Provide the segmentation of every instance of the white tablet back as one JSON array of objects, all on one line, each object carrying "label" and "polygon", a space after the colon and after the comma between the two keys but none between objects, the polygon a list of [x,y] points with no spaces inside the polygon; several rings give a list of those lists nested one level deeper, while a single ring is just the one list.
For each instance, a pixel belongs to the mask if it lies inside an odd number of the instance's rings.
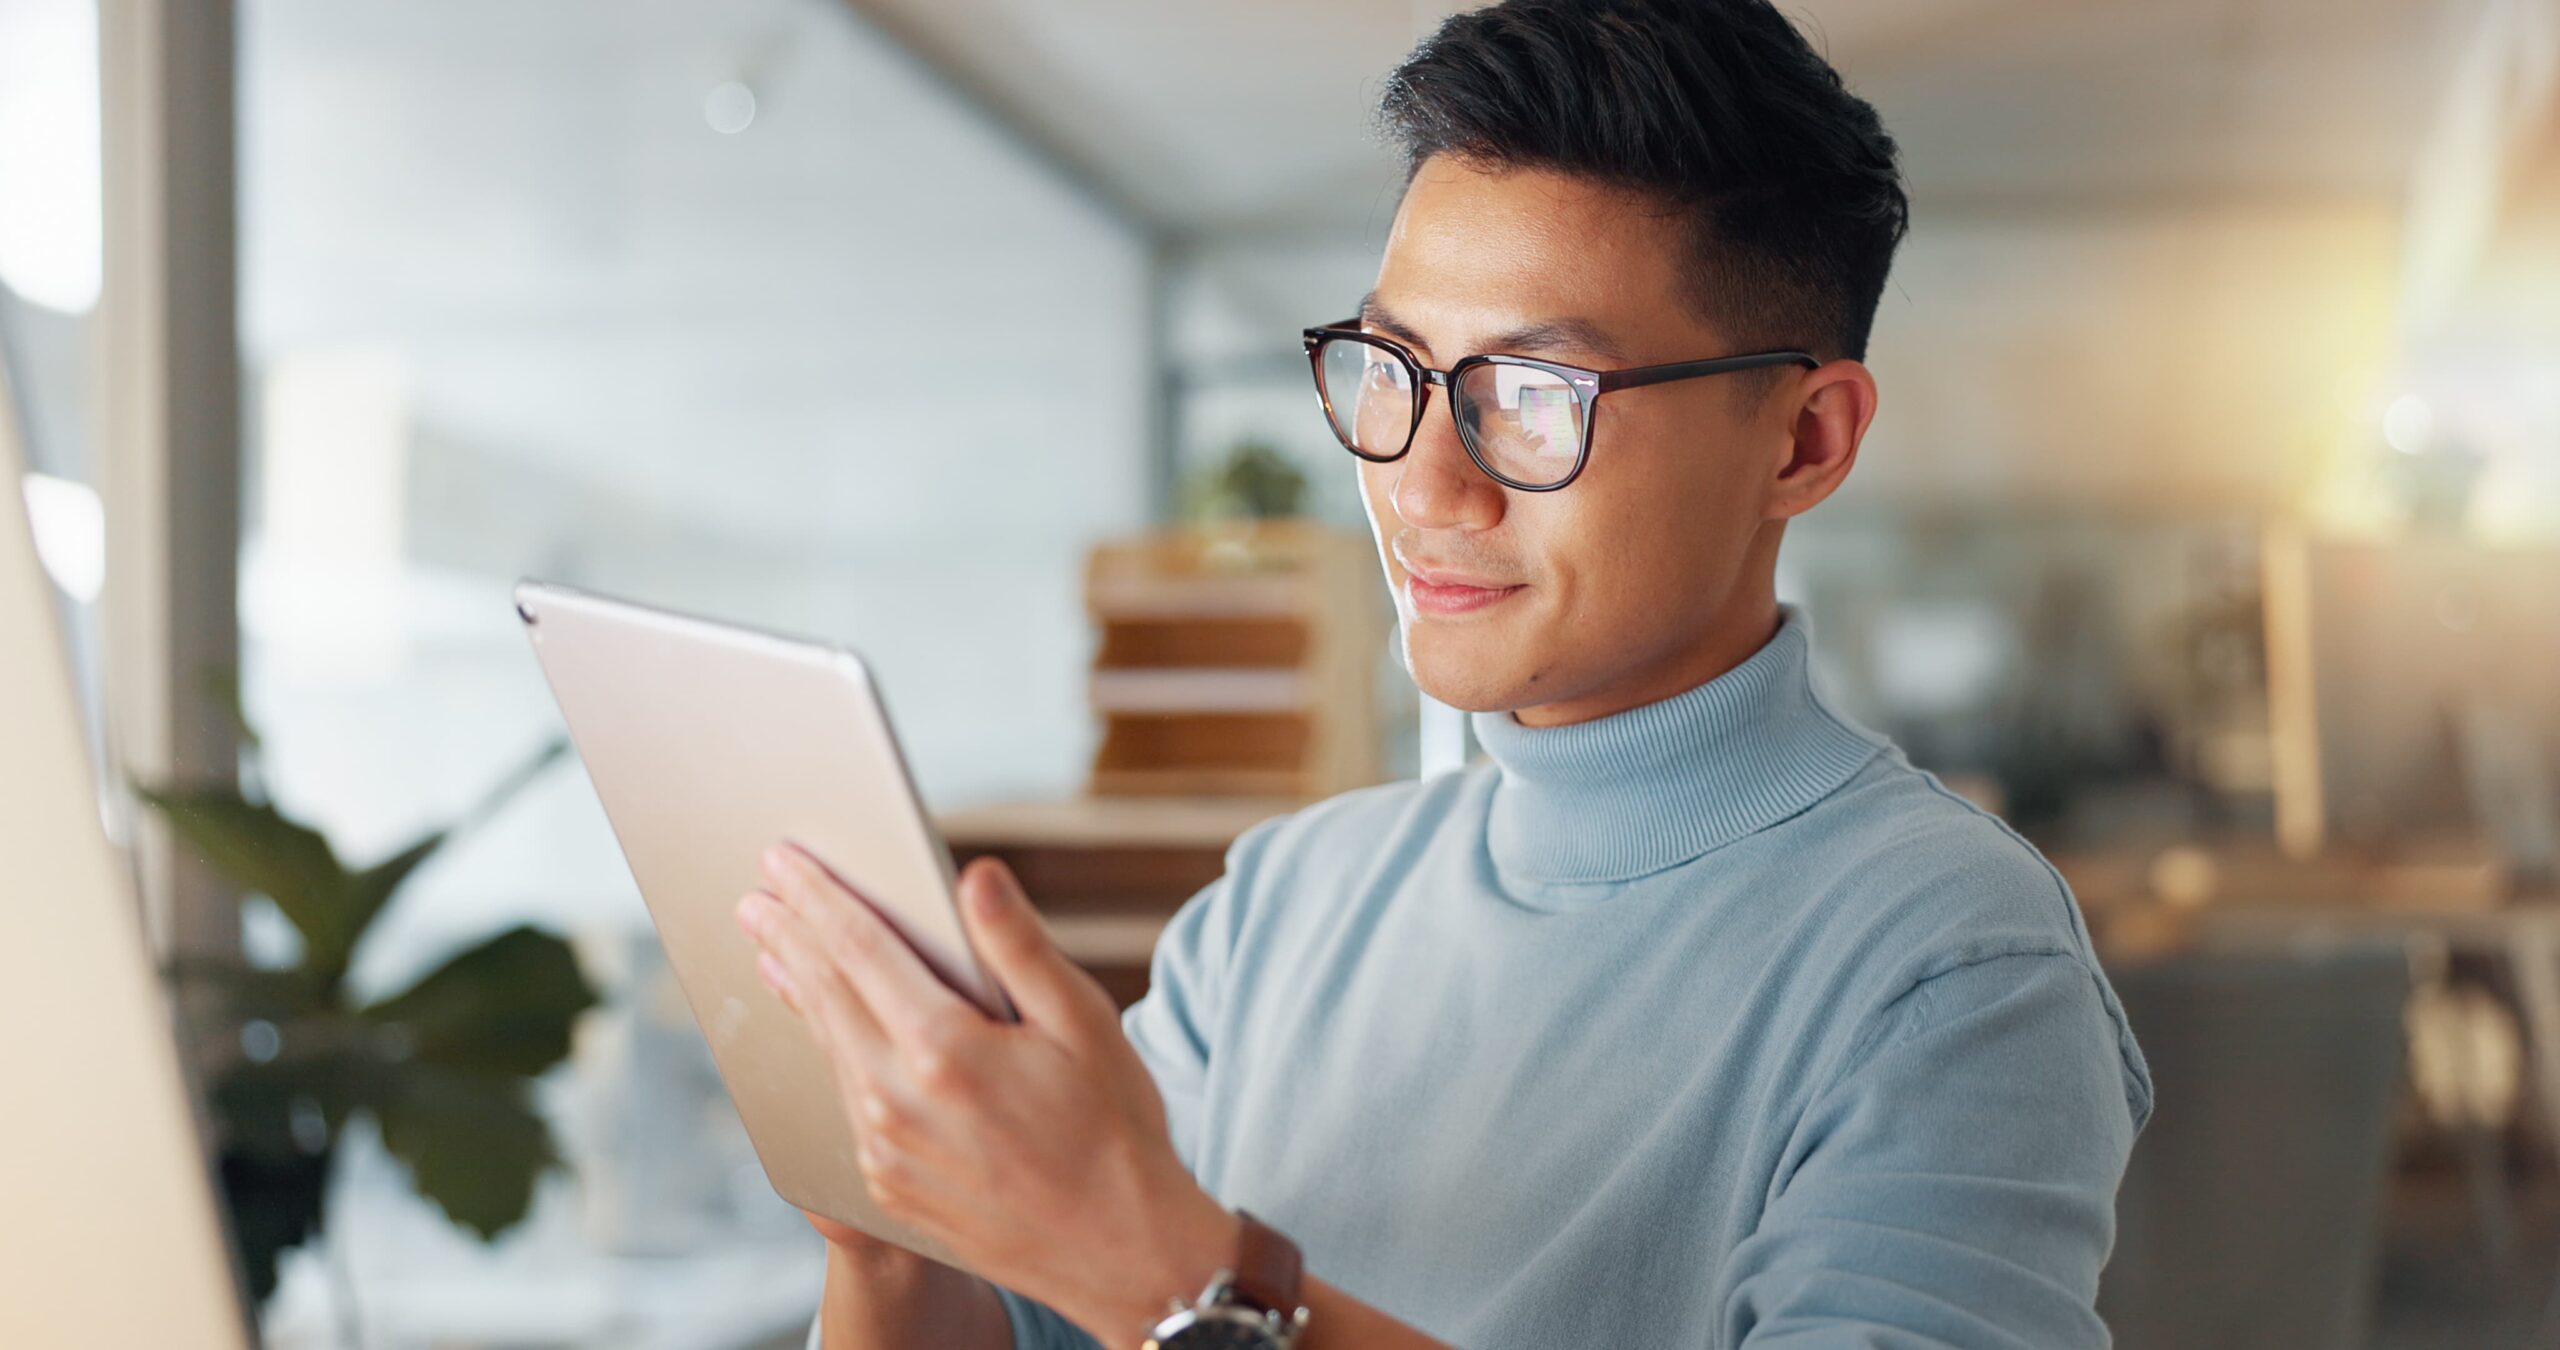
[{"label": "white tablet back", "polygon": [[880,908],[945,980],[1004,1017],[1011,1011],[970,950],[954,904],[952,860],[917,800],[888,720],[862,662],[852,653],[528,581],[516,589],[519,613],[686,996],[771,1182],[784,1199],[947,1263],[948,1252],[875,1209],[856,1163],[854,1134],[814,1038],[756,975],[754,947],[733,919],[737,900],[761,886],[759,856],[777,840],[799,843]]}]

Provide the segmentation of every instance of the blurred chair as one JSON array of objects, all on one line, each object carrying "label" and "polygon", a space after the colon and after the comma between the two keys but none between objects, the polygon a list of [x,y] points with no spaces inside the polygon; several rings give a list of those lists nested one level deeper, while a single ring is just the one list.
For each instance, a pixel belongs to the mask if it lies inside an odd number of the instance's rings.
[{"label": "blurred chair", "polygon": [[2183,957],[2110,972],[2155,1076],[2159,1109],[2135,1148],[2119,1198],[2118,1246],[2103,1279],[2098,1305],[2122,1350],[2314,1347],[2333,1350],[2363,1345],[2371,1322],[2394,1114],[2402,1080],[2403,1012],[2410,990],[2409,958],[2400,946],[2375,944],[2302,955]]}]

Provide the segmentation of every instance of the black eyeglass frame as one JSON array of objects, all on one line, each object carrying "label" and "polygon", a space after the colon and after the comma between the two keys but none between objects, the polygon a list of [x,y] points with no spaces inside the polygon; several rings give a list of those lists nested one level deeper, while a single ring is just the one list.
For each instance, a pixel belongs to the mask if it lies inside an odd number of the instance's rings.
[{"label": "black eyeglass frame", "polygon": [[[1470,459],[1492,479],[1514,490],[1532,492],[1557,491],[1571,484],[1583,470],[1590,453],[1598,397],[1611,391],[1786,364],[1818,369],[1823,363],[1810,353],[1798,350],[1779,350],[1603,371],[1535,358],[1502,354],[1476,354],[1461,358],[1444,371],[1424,366],[1412,352],[1393,340],[1361,330],[1358,318],[1303,329],[1306,353],[1325,419],[1344,448],[1365,461],[1384,464],[1402,458],[1408,451],[1428,408],[1431,385],[1450,389],[1455,424]],[[1464,416],[1455,416],[1460,380],[1473,368],[1508,364],[1536,369],[1562,378],[1576,395],[1579,431],[1576,460],[1566,475],[1551,484],[1528,484],[1509,477],[1488,464]],[[1325,383],[1322,348],[1327,341],[1357,341],[1387,352],[1403,367],[1415,392],[1412,417],[1404,440],[1393,454],[1377,455],[1362,449],[1342,430]]]}]

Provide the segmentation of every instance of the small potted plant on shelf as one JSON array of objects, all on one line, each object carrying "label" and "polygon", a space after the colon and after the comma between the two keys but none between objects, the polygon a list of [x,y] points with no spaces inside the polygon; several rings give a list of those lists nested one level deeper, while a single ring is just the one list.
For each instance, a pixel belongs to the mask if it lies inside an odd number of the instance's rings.
[{"label": "small potted plant on shelf", "polygon": [[1284,559],[1266,545],[1276,522],[1294,520],[1301,512],[1308,484],[1305,474],[1271,443],[1249,437],[1236,443],[1223,459],[1192,474],[1184,482],[1184,515],[1203,538],[1202,560],[1230,570],[1246,571],[1278,564]]}]

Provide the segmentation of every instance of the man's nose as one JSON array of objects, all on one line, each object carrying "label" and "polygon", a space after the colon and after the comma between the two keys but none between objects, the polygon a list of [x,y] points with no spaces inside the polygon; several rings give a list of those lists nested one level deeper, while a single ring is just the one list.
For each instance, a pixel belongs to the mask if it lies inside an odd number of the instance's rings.
[{"label": "man's nose", "polygon": [[1399,474],[1390,498],[1398,516],[1405,524],[1420,529],[1485,528],[1499,521],[1505,504],[1504,488],[1481,469],[1467,453],[1456,424],[1454,402],[1445,388],[1436,388],[1407,453],[1393,466]]}]

